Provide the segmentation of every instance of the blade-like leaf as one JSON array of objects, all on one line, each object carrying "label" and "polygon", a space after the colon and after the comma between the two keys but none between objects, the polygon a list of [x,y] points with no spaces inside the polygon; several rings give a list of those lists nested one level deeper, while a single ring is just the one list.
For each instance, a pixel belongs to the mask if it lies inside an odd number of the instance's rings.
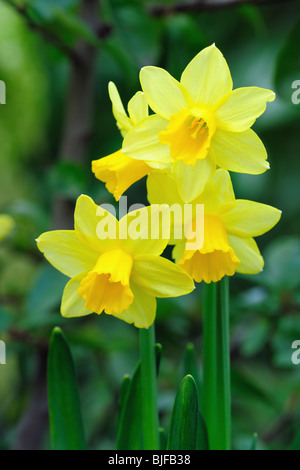
[{"label": "blade-like leaf", "polygon": [[130,388],[131,380],[130,376],[127,374],[125,374],[122,381],[120,389],[119,402],[120,409],[122,409],[122,408],[126,402]]},{"label": "blade-like leaf", "polygon": [[257,450],[257,433],[254,433],[253,435],[251,444],[250,449],[252,451]]},{"label": "blade-like leaf", "polygon": [[73,361],[67,340],[61,329],[57,327],[52,331],[48,360],[48,398],[49,406],[50,428],[52,447],[55,450],[79,450],[86,449],[86,444],[83,427],[77,381]]},{"label": "blade-like leaf", "polygon": [[[128,376],[125,376],[121,385],[120,396],[120,415],[118,429],[116,449],[119,450],[143,450],[142,433],[142,410],[141,387],[141,365],[139,361],[131,380]],[[155,344],[155,350],[157,374],[161,357],[162,349],[161,344]]]},{"label": "blade-like leaf", "polygon": [[160,427],[159,430],[160,448],[161,452],[163,450],[166,450],[167,444],[167,434],[164,428]]},{"label": "blade-like leaf", "polygon": [[209,450],[209,442],[207,428],[203,417],[201,413],[199,411],[198,416],[198,420],[197,425],[198,423],[197,432],[196,450]]},{"label": "blade-like leaf", "polygon": [[191,375],[186,375],[182,381],[177,392],[173,408],[170,428],[167,449],[170,450],[195,450],[197,446],[197,435],[199,411],[197,389],[195,381]]},{"label": "blade-like leaf", "polygon": [[141,396],[140,392],[141,382],[141,366],[139,362],[136,368],[126,394],[126,396],[120,409],[120,416],[118,429],[116,449],[119,450],[142,450],[142,427]]}]

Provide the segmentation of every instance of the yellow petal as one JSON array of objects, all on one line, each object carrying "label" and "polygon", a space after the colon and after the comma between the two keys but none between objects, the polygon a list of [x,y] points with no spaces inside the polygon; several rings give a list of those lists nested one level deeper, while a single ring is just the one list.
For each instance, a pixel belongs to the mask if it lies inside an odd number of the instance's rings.
[{"label": "yellow petal", "polygon": [[281,211],[271,206],[246,200],[236,200],[236,204],[234,208],[222,215],[222,219],[226,227],[227,231],[240,237],[255,237],[263,234],[272,228],[279,220],[281,216]]},{"label": "yellow petal", "polygon": [[196,104],[213,106],[221,99],[232,91],[232,81],[230,72],[227,63],[219,49],[214,45],[213,45],[202,50],[188,65],[184,71],[181,78],[181,83],[187,90],[192,100]]},{"label": "yellow petal", "polygon": [[95,266],[82,280],[78,291],[79,295],[85,299],[85,307],[92,310],[100,315],[103,310],[108,314],[120,314],[129,307],[133,300],[133,295],[129,286],[129,282],[133,261],[131,256],[119,249],[102,253]]},{"label": "yellow petal", "polygon": [[146,162],[152,162],[165,163],[172,162],[172,158],[170,156],[170,151],[168,145],[163,145],[160,141],[158,137],[159,132],[165,129],[168,123],[169,122],[157,115],[151,115],[135,126],[126,136],[124,140],[122,152],[130,157],[138,160],[142,160]]},{"label": "yellow petal", "polygon": [[143,93],[139,91],[132,97],[128,104],[128,111],[130,118],[134,124],[136,124],[147,117],[148,117],[148,105],[147,100],[144,94],[145,93]]},{"label": "yellow petal", "polygon": [[87,309],[84,307],[85,301],[82,297],[79,296],[78,291],[80,284],[81,280],[87,275],[87,272],[83,272],[76,276],[71,279],[67,284],[64,290],[62,299],[61,308],[61,312],[62,316],[67,318],[84,316],[93,313],[92,310]]},{"label": "yellow petal", "polygon": [[168,205],[170,210],[170,239],[169,244],[173,244],[177,243],[178,239],[182,239],[183,233],[183,225],[185,221],[184,216],[184,203],[178,192],[177,186],[174,178],[169,174],[165,174],[162,172],[154,172],[148,176],[147,183],[148,200],[152,205],[157,204],[162,204],[164,203]]},{"label": "yellow petal", "polygon": [[267,155],[264,145],[255,132],[250,129],[240,133],[235,133],[219,129],[218,128],[211,142],[210,149],[210,154],[219,167],[232,171],[251,174],[259,174],[265,172],[269,167],[269,163],[266,161]]},{"label": "yellow petal", "polygon": [[252,126],[257,118],[265,111],[267,102],[272,102],[275,98],[275,93],[266,89],[255,87],[247,87],[234,90],[227,102],[220,107],[216,112],[217,124],[219,128],[229,131],[236,132],[243,132]]},{"label": "yellow petal", "polygon": [[150,255],[146,255],[136,258],[132,270],[132,280],[147,292],[157,297],[175,297],[187,294],[194,290],[194,284],[192,278],[182,269],[177,265],[166,259],[158,256]]},{"label": "yellow petal", "polygon": [[47,260],[57,269],[69,277],[73,277],[82,272],[91,269],[95,264],[98,258],[98,253],[91,248],[88,248],[78,237],[74,230],[58,230],[43,233],[36,241],[39,249],[44,255]]},{"label": "yellow petal", "polygon": [[127,156],[120,150],[108,156],[92,162],[92,170],[97,178],[101,181],[105,182],[107,190],[112,193],[117,201],[118,201],[121,195],[134,183],[149,173],[151,169],[144,161],[135,160]]},{"label": "yellow petal", "polygon": [[128,131],[132,128],[133,124],[132,120],[128,117],[125,110],[119,95],[117,88],[113,82],[109,82],[109,86],[108,87],[110,99],[112,103],[113,107],[112,106],[114,116],[117,122],[117,125],[123,137],[125,136]]},{"label": "yellow petal", "polygon": [[218,169],[214,174],[212,178],[208,183],[205,188],[203,192],[199,197],[196,202],[204,204],[205,212],[211,214],[221,214],[231,209],[235,206],[235,197],[231,180],[230,176],[228,171],[222,169]]},{"label": "yellow petal", "polygon": [[264,266],[264,261],[262,257],[255,241],[253,238],[241,238],[231,234],[228,234],[228,238],[231,245],[236,255],[241,261],[236,270],[237,272],[245,274],[256,274],[262,271]]},{"label": "yellow petal", "polygon": [[148,200],[150,204],[162,204],[164,203],[170,206],[177,204],[182,205],[183,201],[178,192],[175,179],[171,175],[162,173],[164,172],[153,171],[147,178],[147,194]]},{"label": "yellow petal", "polygon": [[118,221],[111,213],[96,205],[91,198],[85,195],[81,195],[77,200],[75,210],[75,230],[79,239],[83,241],[87,246],[100,253],[106,250],[115,248],[117,244],[116,238],[117,234]]},{"label": "yellow petal", "polygon": [[121,314],[115,316],[120,319],[130,324],[134,324],[135,327],[140,328],[149,328],[153,323],[155,318],[156,312],[156,300],[154,296],[150,295],[141,288],[135,285],[134,282],[131,282],[131,289],[134,295],[134,299],[132,303],[127,310],[123,311]]},{"label": "yellow petal", "polygon": [[13,218],[8,215],[4,214],[3,214],[1,215],[0,216],[0,241],[6,238],[12,231],[15,226],[15,222],[14,222]]},{"label": "yellow petal", "polygon": [[148,66],[141,69],[140,76],[140,81],[148,102],[153,111],[164,118],[169,119],[172,114],[178,113],[181,109],[189,107],[188,97],[182,85],[176,80],[166,71],[158,67]]},{"label": "yellow petal", "polygon": [[166,204],[160,205],[153,205],[141,208],[130,212],[122,218],[119,223],[120,245],[123,250],[135,257],[142,254],[149,254],[160,255],[166,247],[169,240],[170,232],[170,211]]},{"label": "yellow petal", "polygon": [[174,162],[174,176],[178,189],[178,191],[182,199],[186,204],[196,199],[203,190],[208,181],[210,180],[214,173],[216,168],[215,164],[211,158],[208,157],[202,160],[198,160],[194,166],[188,165],[181,161]]}]

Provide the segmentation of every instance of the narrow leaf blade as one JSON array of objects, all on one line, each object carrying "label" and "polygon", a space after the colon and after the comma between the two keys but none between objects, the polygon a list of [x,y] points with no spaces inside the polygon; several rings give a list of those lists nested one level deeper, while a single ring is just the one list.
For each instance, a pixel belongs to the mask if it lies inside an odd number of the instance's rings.
[{"label": "narrow leaf blade", "polygon": [[198,412],[199,414],[197,389],[195,381],[191,375],[186,375],[182,381],[177,392],[173,408],[167,449],[170,450],[195,450],[197,442]]},{"label": "narrow leaf blade", "polygon": [[73,361],[67,340],[61,329],[57,327],[52,331],[48,360],[48,396],[50,423],[50,429],[53,450],[84,450],[87,448],[84,434],[77,381]]}]

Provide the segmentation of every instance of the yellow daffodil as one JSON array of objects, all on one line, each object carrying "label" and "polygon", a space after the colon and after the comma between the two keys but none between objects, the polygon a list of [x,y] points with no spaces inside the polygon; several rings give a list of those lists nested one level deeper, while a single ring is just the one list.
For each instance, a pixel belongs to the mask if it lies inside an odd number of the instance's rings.
[{"label": "yellow daffodil", "polygon": [[[150,173],[152,167],[156,168],[160,166],[153,162],[147,163],[146,155],[143,161],[136,160],[129,157],[120,150],[119,150],[110,155],[99,159],[92,162],[92,170],[96,177],[105,183],[108,191],[112,193],[117,201],[124,192],[135,182]],[[123,137],[137,124],[148,116],[148,106],[146,98],[142,92],[137,92],[128,103],[128,116],[124,108],[117,89],[114,83],[109,82],[109,94],[112,104],[113,113],[118,127]]]},{"label": "yellow daffodil", "polygon": [[[187,250],[187,239],[185,238],[180,241],[171,241],[174,245],[173,256],[176,262],[191,275],[196,282],[204,281],[207,283],[220,281],[225,275],[231,276],[236,272],[247,274],[259,273],[263,268],[264,262],[256,243],[253,237],[261,235],[271,229],[279,220],[282,212],[271,206],[246,200],[235,199],[231,181],[228,171],[219,168],[207,184],[202,194],[192,203],[195,208],[197,204],[204,204],[204,244],[193,250]],[[167,201],[169,205],[180,203],[180,196],[176,190],[175,180],[166,175],[156,173],[149,176],[147,184],[148,188],[148,199],[152,204],[161,202],[162,198]],[[194,218],[189,223],[194,226]]]},{"label": "yellow daffodil", "polygon": [[0,241],[5,239],[12,231],[14,229],[15,223],[13,219],[13,218],[8,215],[4,214],[1,214],[0,217]]},{"label": "yellow daffodil", "polygon": [[155,114],[144,119],[128,132],[124,139],[123,150],[129,157],[142,161],[147,157],[148,162],[168,161],[174,164],[173,169],[180,194],[187,203],[201,193],[205,184],[214,173],[216,166],[232,171],[253,174],[259,174],[269,168],[265,147],[255,132],[250,129],[256,119],[265,111],[267,102],[275,100],[275,95],[271,90],[255,87],[246,87],[233,90],[232,78],[227,64],[222,54],[216,46],[212,45],[199,53],[187,66],[183,72],[180,81],[175,80],[168,72],[159,67],[149,66],[142,68],[140,75],[141,84],[149,105]]},{"label": "yellow daffodil", "polygon": [[[161,236],[150,238],[148,234],[154,212],[150,206],[129,213],[119,221],[110,213],[94,203],[88,196],[83,195],[78,198],[75,210],[75,229],[51,231],[43,234],[37,239],[38,247],[52,265],[71,279],[66,285],[62,299],[61,312],[64,317],[80,317],[94,312],[100,315],[103,311],[107,314],[113,315],[140,328],[147,328],[153,323],[156,312],[156,297],[174,297],[191,292],[194,288],[193,280],[184,270],[170,261],[159,256],[163,251],[169,240]],[[161,210],[164,216],[169,210],[165,205]],[[132,227],[138,228],[138,237]]]}]

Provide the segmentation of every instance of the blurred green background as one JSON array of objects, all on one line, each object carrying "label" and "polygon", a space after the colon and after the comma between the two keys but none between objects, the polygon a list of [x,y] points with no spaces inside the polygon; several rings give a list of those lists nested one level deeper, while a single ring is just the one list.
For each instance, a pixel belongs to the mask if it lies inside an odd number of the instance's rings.
[{"label": "blurred green background", "polygon": [[[0,104],[0,213],[10,214],[16,222],[12,235],[0,243],[0,339],[5,341],[7,349],[6,365],[0,365],[0,449],[50,449],[47,409],[46,380],[47,348],[52,328],[59,324],[69,339],[78,376],[84,424],[90,449],[114,449],[117,429],[119,388],[124,373],[132,373],[139,357],[138,332],[134,327],[106,315],[64,320],[59,313],[61,295],[67,279],[46,262],[36,248],[35,237],[52,228],[66,228],[70,226],[75,199],[82,193],[90,195],[97,203],[114,202],[104,185],[95,179],[90,169],[91,161],[118,150],[122,142],[112,114],[107,89],[109,80],[115,81],[125,104],[139,88],[138,75],[140,67],[151,64],[161,66],[178,78],[186,65],[201,49],[215,42],[224,54],[232,73],[234,87],[255,86],[271,88],[277,93],[277,98],[253,127],[267,147],[271,170],[260,176],[232,174],[236,196],[273,205],[284,211],[281,222],[269,233],[257,239],[265,260],[265,270],[258,276],[234,276],[231,280],[231,330],[233,442],[234,449],[250,449],[253,432],[258,432],[258,449],[284,449],[290,446],[300,422],[300,366],[292,363],[292,342],[300,337],[300,105],[292,102],[293,82],[300,79],[300,1],[271,2],[262,6],[250,4],[181,11],[172,8],[173,2],[160,2],[161,9],[153,9],[154,1],[94,0],[52,0],[4,1],[0,2],[0,79],[6,83],[6,104]],[[201,378],[202,302],[202,286],[198,285],[194,293],[179,299],[159,300],[156,327],[157,340],[164,347],[158,384],[161,424],[167,428],[176,390],[185,373],[185,351],[187,344],[194,343],[199,374]],[[146,203],[145,179],[128,190],[129,203]]]}]

